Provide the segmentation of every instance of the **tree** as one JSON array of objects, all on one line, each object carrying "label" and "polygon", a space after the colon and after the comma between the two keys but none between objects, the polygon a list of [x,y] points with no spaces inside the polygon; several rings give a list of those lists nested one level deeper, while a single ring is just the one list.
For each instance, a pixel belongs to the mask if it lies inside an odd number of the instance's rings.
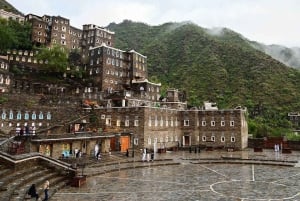
[{"label": "tree", "polygon": [[54,46],[50,48],[48,48],[44,47],[39,50],[39,52],[36,57],[37,57],[38,60],[40,60],[44,61],[42,66],[44,67],[44,70],[48,72],[63,73],[67,70],[68,62],[68,56],[66,51],[60,46]]}]

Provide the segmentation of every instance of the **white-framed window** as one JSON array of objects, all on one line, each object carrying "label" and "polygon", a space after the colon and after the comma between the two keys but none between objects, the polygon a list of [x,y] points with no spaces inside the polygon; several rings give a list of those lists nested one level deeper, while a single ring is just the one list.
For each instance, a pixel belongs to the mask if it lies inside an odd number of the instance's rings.
[{"label": "white-framed window", "polygon": [[211,141],[215,142],[213,141],[215,141],[215,136],[211,136]]},{"label": "white-framed window", "polygon": [[221,125],[222,127],[225,126],[225,121],[221,121]]},{"label": "white-framed window", "polygon": [[125,122],[125,127],[129,127],[129,119],[126,119]]},{"label": "white-framed window", "polygon": [[33,120],[37,119],[36,118],[36,114],[37,113],[33,112],[31,118]]},{"label": "white-framed window", "polygon": [[156,117],[155,115],[155,127],[159,126],[158,125],[157,115]]},{"label": "white-framed window", "polygon": [[134,126],[139,126],[139,120],[134,120]]},{"label": "white-framed window", "polygon": [[19,111],[17,114],[17,120],[21,120],[22,116],[21,112]]},{"label": "white-framed window", "polygon": [[39,119],[42,120],[43,118],[43,113],[41,111],[39,114]]},{"label": "white-framed window", "polygon": [[27,120],[29,119],[29,113],[27,111],[24,116],[24,119]]},{"label": "white-framed window", "polygon": [[225,142],[225,136],[221,136],[221,142]]},{"label": "white-framed window", "polygon": [[149,115],[148,126],[151,127],[152,123],[151,119],[151,115],[150,117]]},{"label": "white-framed window", "polygon": [[231,136],[231,142],[235,142],[235,137],[233,136]]},{"label": "white-framed window", "polygon": [[206,126],[206,121],[202,121],[202,126]]},{"label": "white-framed window", "polygon": [[117,119],[116,124],[117,127],[120,127],[121,123],[120,119]]},{"label": "white-framed window", "polygon": [[13,111],[11,110],[9,114],[9,119],[13,119],[14,115],[13,116]]},{"label": "white-framed window", "polygon": [[1,117],[2,115],[2,119],[6,119],[6,113],[4,112],[3,111]]},{"label": "white-framed window", "polygon": [[189,126],[189,120],[184,120],[184,126]]},{"label": "white-framed window", "polygon": [[111,117],[108,117],[107,115],[106,119],[105,123],[106,121],[106,126],[111,126]]},{"label": "white-framed window", "polygon": [[202,136],[202,141],[205,142],[206,140],[206,136]]},{"label": "white-framed window", "polygon": [[148,145],[151,145],[151,137],[148,137]]},{"label": "white-framed window", "polygon": [[160,125],[162,128],[163,124],[163,117],[161,115],[160,121]]},{"label": "white-framed window", "polygon": [[138,145],[138,138],[134,138],[134,145]]},{"label": "white-framed window", "polygon": [[47,112],[46,120],[47,118],[47,120],[51,120],[51,113],[49,112]]},{"label": "white-framed window", "polygon": [[230,126],[233,127],[234,125],[234,121],[230,121]]},{"label": "white-framed window", "polygon": [[215,126],[215,121],[211,121],[211,126]]}]

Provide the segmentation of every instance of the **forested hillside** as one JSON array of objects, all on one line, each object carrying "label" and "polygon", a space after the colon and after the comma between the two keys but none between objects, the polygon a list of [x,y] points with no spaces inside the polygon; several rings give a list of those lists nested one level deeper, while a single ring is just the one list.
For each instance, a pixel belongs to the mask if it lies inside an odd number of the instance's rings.
[{"label": "forested hillside", "polygon": [[119,24],[113,23],[109,25],[110,29],[116,32],[116,46],[121,49],[134,49],[148,57],[148,69],[150,77],[154,80],[159,80],[166,86],[179,88],[187,93],[189,104],[193,106],[197,106],[201,105],[203,101],[208,100],[217,102],[219,108],[230,108],[241,105],[247,107],[256,129],[262,129],[271,130],[276,127],[284,127],[288,128],[291,124],[286,120],[288,112],[300,110],[300,72],[292,68],[288,67],[264,53],[253,48],[249,41],[244,38],[239,34],[227,29],[208,30],[191,23],[168,23],[158,26],[149,26],[145,24],[132,22],[126,20]]}]

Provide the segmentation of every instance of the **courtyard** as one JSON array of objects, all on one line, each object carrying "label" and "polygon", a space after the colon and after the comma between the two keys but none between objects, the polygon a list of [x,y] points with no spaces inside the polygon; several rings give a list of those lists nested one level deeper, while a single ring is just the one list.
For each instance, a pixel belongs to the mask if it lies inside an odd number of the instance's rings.
[{"label": "courtyard", "polygon": [[[185,152],[176,152],[156,155],[156,159],[171,158],[179,163],[171,165],[154,166],[152,162],[142,162],[137,158],[131,162],[147,164],[144,168],[130,168],[98,175],[88,177],[86,184],[79,188],[69,187],[63,188],[54,195],[51,200],[77,201],[86,200],[138,200],[153,200],[157,201],[170,200],[203,200],[234,201],[241,200],[245,201],[264,200],[282,200],[293,201],[300,200],[300,168],[299,166],[300,156],[299,152],[294,152],[286,155],[279,153],[275,153],[271,150],[267,150],[262,153],[255,153],[251,151],[229,153],[216,151],[210,152],[193,153]],[[247,164],[227,162],[217,163],[197,163],[206,159],[213,160],[221,157],[227,157],[238,158],[236,157],[257,159],[257,163]],[[298,161],[295,166],[291,166],[283,165],[282,161]],[[274,165],[260,163],[259,160],[270,161],[279,161]]]}]

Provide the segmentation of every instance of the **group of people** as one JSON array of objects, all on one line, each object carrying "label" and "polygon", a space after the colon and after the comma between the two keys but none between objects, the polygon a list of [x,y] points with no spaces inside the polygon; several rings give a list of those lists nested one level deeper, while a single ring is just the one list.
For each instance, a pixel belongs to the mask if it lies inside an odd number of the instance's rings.
[{"label": "group of people", "polygon": [[153,161],[154,159],[154,152],[152,152],[150,153],[147,148],[144,148],[142,151],[142,161],[145,162],[145,161],[149,162],[150,160]]},{"label": "group of people", "polygon": [[280,150],[280,145],[279,144],[275,144],[274,146],[274,150],[275,152],[279,152]]},{"label": "group of people", "polygon": [[[28,195],[32,196],[30,197],[32,198],[36,198],[36,201],[39,200],[39,194],[37,192],[35,184],[32,184],[28,191]],[[44,197],[43,201],[48,201],[49,197],[48,190],[49,192],[49,181],[47,181],[49,180],[45,181],[43,188],[44,193]]]}]

